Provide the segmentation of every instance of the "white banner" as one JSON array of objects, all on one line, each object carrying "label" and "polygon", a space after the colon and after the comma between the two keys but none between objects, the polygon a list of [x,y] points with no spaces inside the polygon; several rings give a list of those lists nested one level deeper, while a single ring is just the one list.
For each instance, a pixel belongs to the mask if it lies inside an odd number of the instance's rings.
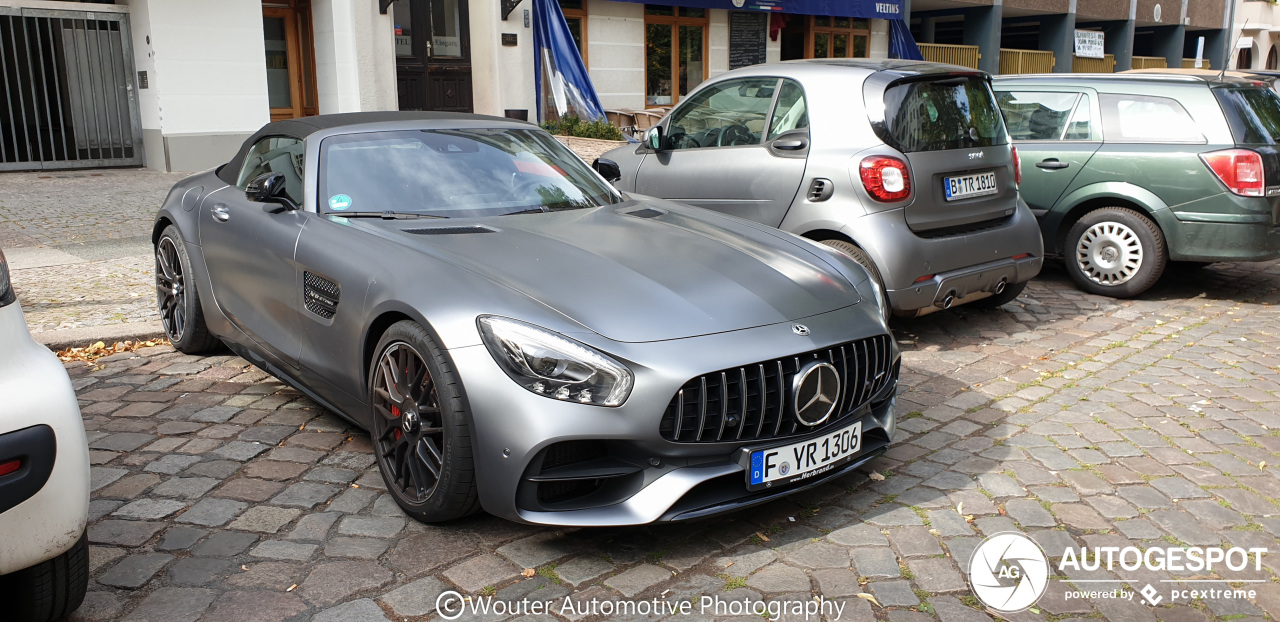
[{"label": "white banner", "polygon": [[1101,59],[1105,57],[1104,46],[1104,33],[1099,31],[1079,30],[1075,30],[1075,55],[1080,57]]}]

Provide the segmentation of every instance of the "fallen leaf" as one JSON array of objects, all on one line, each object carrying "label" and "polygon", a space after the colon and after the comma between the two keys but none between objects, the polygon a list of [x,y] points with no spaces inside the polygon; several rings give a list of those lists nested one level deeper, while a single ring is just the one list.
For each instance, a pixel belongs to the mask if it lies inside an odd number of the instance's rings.
[{"label": "fallen leaf", "polygon": [[523,576],[527,578],[532,577],[536,575],[536,571],[531,568],[525,568],[522,573]]},{"label": "fallen leaf", "polygon": [[956,509],[957,513],[963,516],[963,502],[961,502],[957,505]]},{"label": "fallen leaf", "polygon": [[771,540],[761,532],[757,531],[755,535],[761,539],[762,541],[767,542]]},{"label": "fallen leaf", "polygon": [[873,604],[878,607],[883,608],[883,607],[875,598],[872,594],[864,593],[856,593],[855,596],[862,599],[870,601]]},{"label": "fallen leaf", "polygon": [[248,570],[247,566],[242,564],[241,569],[242,571],[246,571]]},{"label": "fallen leaf", "polygon": [[1264,470],[1265,472],[1266,465],[1266,461],[1260,461],[1259,466],[1260,470]]},{"label": "fallen leaf", "polygon": [[876,481],[883,481],[886,479],[884,475],[876,471],[871,471],[868,476],[871,480]]}]

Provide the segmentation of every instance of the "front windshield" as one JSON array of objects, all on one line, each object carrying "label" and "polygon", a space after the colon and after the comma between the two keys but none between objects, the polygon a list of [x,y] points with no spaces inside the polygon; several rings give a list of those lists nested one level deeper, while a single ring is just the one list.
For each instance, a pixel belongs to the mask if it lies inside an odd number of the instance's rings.
[{"label": "front windshield", "polygon": [[620,201],[620,197],[576,156],[547,133],[532,129],[444,129],[374,132],[328,137],[322,142],[320,158],[319,211],[330,214],[384,212],[458,218],[588,208]]}]

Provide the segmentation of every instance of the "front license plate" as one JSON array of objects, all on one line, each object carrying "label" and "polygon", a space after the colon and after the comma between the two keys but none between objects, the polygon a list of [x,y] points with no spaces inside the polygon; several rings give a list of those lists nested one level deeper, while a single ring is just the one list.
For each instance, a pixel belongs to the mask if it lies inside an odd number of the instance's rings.
[{"label": "front license plate", "polygon": [[853,459],[861,451],[861,420],[850,425],[819,437],[787,445],[751,451],[747,478],[748,490],[752,491],[774,486],[784,485],[810,478],[829,471]]},{"label": "front license plate", "polygon": [[942,178],[946,200],[950,201],[994,194],[998,192],[995,174],[992,170],[988,172]]}]

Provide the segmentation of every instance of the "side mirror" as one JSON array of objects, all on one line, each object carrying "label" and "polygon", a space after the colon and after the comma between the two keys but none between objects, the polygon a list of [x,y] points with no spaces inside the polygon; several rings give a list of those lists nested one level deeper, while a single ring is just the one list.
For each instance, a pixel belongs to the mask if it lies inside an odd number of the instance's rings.
[{"label": "side mirror", "polygon": [[609,159],[597,158],[592,164],[593,168],[610,183],[614,183],[620,181],[621,177],[621,173],[619,165],[615,162]]},{"label": "side mirror", "polygon": [[645,136],[645,142],[648,147],[655,151],[662,151],[664,147],[664,138],[662,128],[659,124],[659,126],[654,126],[647,130]]},{"label": "side mirror", "polygon": [[296,210],[300,207],[285,194],[286,179],[283,173],[275,172],[262,174],[250,181],[245,190],[247,198],[251,201],[265,203],[277,203],[290,210]]}]

